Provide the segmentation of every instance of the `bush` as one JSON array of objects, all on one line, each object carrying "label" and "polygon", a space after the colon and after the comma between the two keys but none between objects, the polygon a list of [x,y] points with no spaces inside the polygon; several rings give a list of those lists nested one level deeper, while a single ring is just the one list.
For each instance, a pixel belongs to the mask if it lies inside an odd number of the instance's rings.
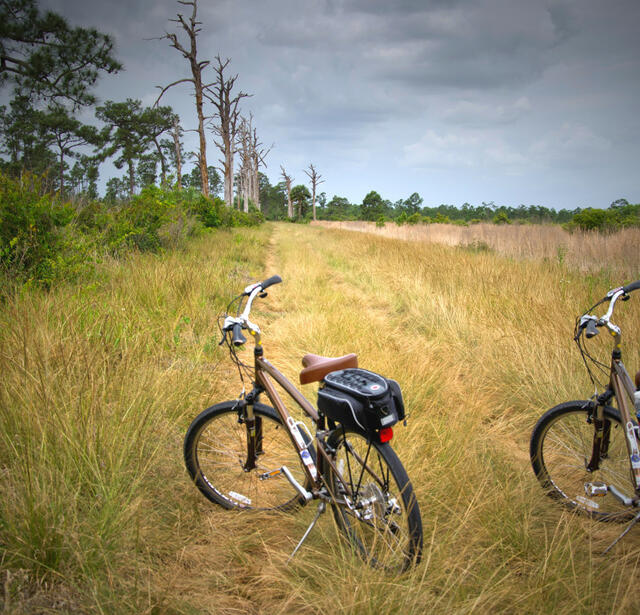
[{"label": "bush", "polygon": [[506,212],[502,211],[504,212],[498,212],[493,218],[493,223],[498,225],[503,224],[511,224],[511,220],[509,218]]},{"label": "bush", "polygon": [[406,222],[410,225],[414,225],[419,223],[422,222],[422,217],[420,213],[419,212],[415,212],[407,218]]},{"label": "bush", "polygon": [[139,195],[110,207],[104,202],[96,200],[79,205],[77,211],[70,203],[62,201],[58,196],[45,193],[41,178],[27,174],[18,179],[0,174],[0,274],[21,283],[35,281],[49,287],[54,280],[76,277],[93,266],[101,252],[108,251],[115,255],[134,249],[139,251],[152,252],[183,247],[188,239],[200,233],[203,228],[255,226],[265,221],[262,213],[253,208],[247,213],[227,208],[221,198],[208,199],[195,190],[162,189],[152,185],[144,188]]},{"label": "bush", "polygon": [[17,180],[0,173],[0,264],[10,278],[22,281],[36,280],[48,285],[53,281],[56,268],[54,264],[63,244],[61,230],[70,223],[74,216],[74,211],[70,204],[50,194],[43,194],[41,179],[31,174],[25,174]]},{"label": "bush", "polygon": [[596,230],[601,232],[614,231],[621,228],[634,227],[640,226],[640,205],[632,205],[623,200],[613,203],[608,210],[592,208],[587,208],[575,214],[570,222],[565,225],[566,230],[572,231],[577,228],[584,231]]},{"label": "bush", "polygon": [[376,221],[376,226],[377,228],[381,228],[385,226],[385,219],[384,215],[380,215]]}]

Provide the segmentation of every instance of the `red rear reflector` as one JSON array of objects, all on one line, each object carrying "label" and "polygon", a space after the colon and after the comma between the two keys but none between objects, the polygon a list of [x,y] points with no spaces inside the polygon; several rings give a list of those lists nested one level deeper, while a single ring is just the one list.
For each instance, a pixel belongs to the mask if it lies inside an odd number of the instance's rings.
[{"label": "red rear reflector", "polygon": [[388,427],[380,429],[379,434],[379,438],[381,443],[384,443],[390,441],[393,437],[393,431],[392,427]]}]

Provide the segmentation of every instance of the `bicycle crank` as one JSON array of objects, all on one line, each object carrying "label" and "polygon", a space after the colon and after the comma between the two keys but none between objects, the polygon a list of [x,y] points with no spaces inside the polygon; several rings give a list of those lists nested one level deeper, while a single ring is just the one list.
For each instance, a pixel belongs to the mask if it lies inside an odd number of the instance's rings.
[{"label": "bicycle crank", "polygon": [[282,466],[281,468],[269,471],[259,475],[259,480],[267,480],[279,475],[283,474],[298,493],[304,498],[305,502],[310,501],[313,497],[312,493],[306,490],[293,476],[290,471],[286,466]]}]

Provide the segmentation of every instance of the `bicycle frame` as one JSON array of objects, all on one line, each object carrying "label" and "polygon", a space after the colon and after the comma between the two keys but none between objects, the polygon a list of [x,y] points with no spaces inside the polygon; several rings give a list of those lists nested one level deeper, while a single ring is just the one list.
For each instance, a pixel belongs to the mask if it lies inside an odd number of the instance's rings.
[{"label": "bicycle frame", "polygon": [[619,328],[609,322],[616,301],[620,295],[614,295],[607,313],[603,319],[608,329],[614,337],[614,347],[612,352],[610,372],[610,381],[607,389],[596,398],[594,443],[591,459],[587,465],[589,471],[598,470],[600,457],[607,452],[609,435],[605,430],[604,407],[614,396],[617,400],[618,408],[625,431],[625,442],[627,447],[636,496],[640,496],[640,450],[638,444],[639,435],[633,421],[632,407],[634,410],[634,396],[635,388],[630,376],[621,360],[621,332]]},{"label": "bicycle frame", "polygon": [[[261,429],[258,418],[254,417],[253,406],[260,394],[265,393],[278,413],[287,432],[302,461],[303,468],[312,489],[310,494],[302,486],[298,485],[292,477],[287,477],[296,489],[304,496],[305,502],[313,498],[323,498],[322,487],[330,488],[324,481],[325,468],[330,467],[348,496],[353,496],[352,490],[339,471],[325,448],[323,436],[326,432],[324,419],[295,386],[274,366],[264,358],[259,332],[250,331],[255,338],[254,359],[255,380],[254,388],[245,398],[246,403],[247,455],[246,470],[254,469],[256,452],[260,450]],[[289,396],[313,422],[316,429],[316,461],[315,463],[300,432],[299,423],[291,416],[271,379],[283,388]],[[362,467],[379,482],[379,478],[368,466],[365,459]],[[330,495],[326,499],[338,504],[348,505],[346,498],[343,502]],[[310,442],[315,441],[312,436]]]}]

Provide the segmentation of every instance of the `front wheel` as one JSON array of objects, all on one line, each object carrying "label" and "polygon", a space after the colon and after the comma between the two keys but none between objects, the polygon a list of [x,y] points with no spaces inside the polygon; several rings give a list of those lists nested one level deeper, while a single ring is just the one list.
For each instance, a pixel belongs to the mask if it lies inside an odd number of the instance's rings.
[{"label": "front wheel", "polygon": [[[203,411],[188,428],[184,443],[184,456],[187,469],[196,486],[207,499],[228,509],[270,509],[287,510],[300,503],[301,497],[282,473],[266,479],[260,479],[266,473],[287,466],[299,484],[305,485],[307,480],[300,458],[279,416],[273,408],[260,403],[253,406],[257,422],[257,431],[261,436],[255,468],[246,471],[248,450],[247,441],[247,428],[237,401],[228,401],[213,406]],[[305,442],[309,446],[310,439],[305,431],[300,430]],[[313,458],[315,454],[313,447],[309,447]]]},{"label": "front wheel", "polygon": [[546,412],[538,421],[533,431],[530,443],[530,455],[533,469],[544,490],[550,497],[560,500],[569,508],[583,512],[599,520],[626,522],[634,514],[610,493],[600,496],[587,495],[585,485],[599,481],[612,485],[630,497],[635,496],[630,474],[630,463],[625,440],[625,430],[618,411],[608,405],[604,409],[604,436],[597,470],[590,472],[587,468],[593,454],[595,427],[589,411],[589,401],[571,401],[559,405]]},{"label": "front wheel", "polygon": [[328,439],[329,447],[335,450],[334,462],[335,470],[328,464],[324,474],[325,482],[333,497],[332,508],[338,527],[359,555],[372,566],[394,572],[401,572],[420,561],[423,540],[420,510],[410,481],[403,466],[389,444],[373,442],[359,433],[344,431],[340,427]]}]

